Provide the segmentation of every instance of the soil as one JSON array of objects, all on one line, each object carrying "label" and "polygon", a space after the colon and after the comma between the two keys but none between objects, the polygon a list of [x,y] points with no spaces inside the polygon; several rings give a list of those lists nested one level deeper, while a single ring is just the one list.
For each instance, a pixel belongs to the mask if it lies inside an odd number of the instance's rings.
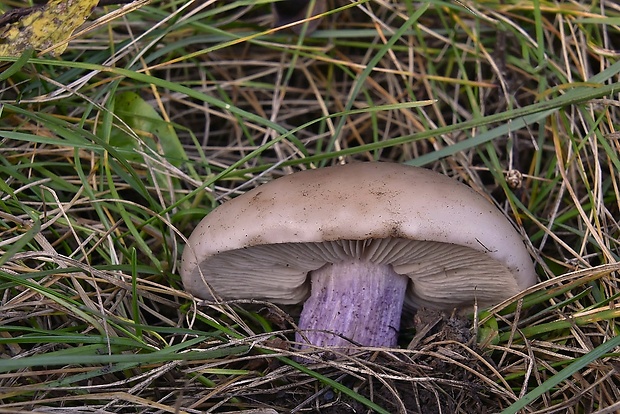
[{"label": "soil", "polygon": [[[415,414],[419,413],[428,414],[487,413],[501,411],[500,398],[492,393],[482,379],[489,368],[481,362],[472,336],[471,321],[458,316],[430,310],[421,310],[413,317],[414,335],[407,347],[411,352],[395,351],[387,353],[375,352],[361,355],[357,363],[348,361],[337,367],[318,368],[316,372],[349,387],[391,413]],[[299,378],[283,378],[278,392],[267,392],[263,395],[254,394],[252,398],[255,406],[264,403],[281,413],[289,412],[335,414],[371,412],[364,405],[341,393],[335,391],[312,378],[299,373]]]}]

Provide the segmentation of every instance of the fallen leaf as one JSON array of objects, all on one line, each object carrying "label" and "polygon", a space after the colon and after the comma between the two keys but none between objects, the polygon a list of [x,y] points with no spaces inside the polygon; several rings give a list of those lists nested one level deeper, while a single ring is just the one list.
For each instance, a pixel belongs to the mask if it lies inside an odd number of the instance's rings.
[{"label": "fallen leaf", "polygon": [[54,47],[49,53],[55,56],[62,54],[67,46],[67,40],[75,30],[85,22],[98,2],[98,0],[50,0],[46,5],[12,11],[0,17],[0,24],[4,25],[0,30],[0,56],[20,56],[26,49],[44,50]]}]

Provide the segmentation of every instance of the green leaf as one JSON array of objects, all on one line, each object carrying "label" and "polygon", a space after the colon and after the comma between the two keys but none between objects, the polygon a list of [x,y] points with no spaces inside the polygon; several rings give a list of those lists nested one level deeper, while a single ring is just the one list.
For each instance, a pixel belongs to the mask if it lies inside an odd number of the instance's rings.
[{"label": "green leaf", "polygon": [[[172,165],[179,166],[188,159],[186,154],[172,125],[163,119],[155,109],[137,94],[132,92],[123,92],[115,97],[114,112],[133,132],[137,133],[145,144],[155,152],[165,157]],[[132,149],[139,148],[139,143],[134,135],[120,128],[114,128],[110,138],[110,145],[120,149]],[[137,153],[130,157],[130,161],[140,161],[141,157]]]}]

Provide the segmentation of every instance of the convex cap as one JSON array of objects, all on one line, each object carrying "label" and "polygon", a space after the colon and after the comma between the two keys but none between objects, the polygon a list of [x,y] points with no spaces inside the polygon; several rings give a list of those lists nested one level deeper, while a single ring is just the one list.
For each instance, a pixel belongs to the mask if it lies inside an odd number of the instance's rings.
[{"label": "convex cap", "polygon": [[436,172],[420,168],[388,163],[361,163],[297,172],[260,186],[216,208],[202,220],[190,237],[182,257],[181,274],[186,289],[200,298],[212,298],[212,291],[223,298],[245,298],[260,299],[282,304],[292,304],[304,301],[310,294],[308,274],[328,264],[355,260],[389,266],[398,274],[409,277],[404,305],[411,308],[451,309],[471,306],[476,302],[482,306],[493,305],[534,284],[536,280],[532,262],[521,237],[498,209],[467,186]]},{"label": "convex cap", "polygon": [[185,287],[196,296],[210,299],[214,293],[223,298],[260,299],[282,304],[305,302],[299,320],[296,341],[304,347],[343,347],[344,353],[353,350],[352,344],[381,347],[396,347],[403,307],[443,309],[468,308],[475,303],[484,306],[495,304],[532,285],[536,278],[531,260],[520,236],[499,210],[468,187],[440,174],[425,169],[385,163],[364,163],[299,172],[275,180],[252,190],[215,209],[202,220],[190,237],[182,257],[181,272]]}]

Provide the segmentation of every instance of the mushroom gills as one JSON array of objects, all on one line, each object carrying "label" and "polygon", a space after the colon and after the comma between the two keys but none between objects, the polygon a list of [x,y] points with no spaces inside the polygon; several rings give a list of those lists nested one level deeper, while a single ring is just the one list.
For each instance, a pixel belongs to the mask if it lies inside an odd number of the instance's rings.
[{"label": "mushroom gills", "polygon": [[334,348],[342,347],[344,352],[350,352],[352,344],[375,347],[396,347],[403,304],[409,277],[397,274],[390,265],[351,260],[328,264],[310,273],[311,286],[310,296],[304,304],[299,323],[299,331],[296,335],[296,340],[305,349],[310,343],[314,346]]}]

